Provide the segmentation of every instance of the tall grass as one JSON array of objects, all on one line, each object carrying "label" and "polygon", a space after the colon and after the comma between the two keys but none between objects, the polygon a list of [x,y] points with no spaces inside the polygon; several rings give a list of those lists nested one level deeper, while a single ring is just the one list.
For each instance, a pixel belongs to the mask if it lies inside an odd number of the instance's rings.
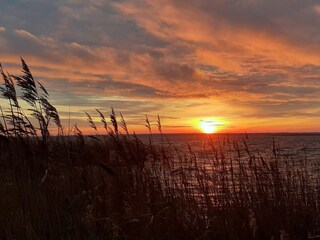
[{"label": "tall grass", "polygon": [[[319,215],[320,193],[319,174],[314,171],[316,162],[308,162],[305,156],[283,154],[274,143],[271,153],[266,157],[251,149],[250,140],[245,137],[242,142],[234,142],[227,138],[218,144],[209,139],[207,144],[208,148],[199,153],[194,151],[190,144],[188,150],[183,150],[165,142],[159,116],[157,120],[158,129],[162,140],[158,147],[152,140],[150,119],[146,116],[146,126],[150,132],[149,142],[145,144],[134,134],[129,134],[128,126],[121,114],[119,123],[115,111],[111,109],[110,124],[102,111],[97,110],[101,123],[94,122],[90,114],[86,113],[89,124],[96,134],[92,136],[84,136],[78,127],[74,125],[74,136],[64,136],[57,109],[50,103],[48,91],[39,83],[35,81],[27,65],[22,59],[23,76],[12,76],[1,69],[4,85],[1,89],[2,97],[7,100],[6,106],[2,106],[1,116],[0,159],[0,235],[2,239],[271,239],[307,239],[317,235],[320,228]],[[52,120],[59,130],[59,136],[50,136],[49,125]],[[20,100],[28,102],[31,110],[27,113],[20,106]],[[16,86],[22,88],[22,99],[16,95]]]}]

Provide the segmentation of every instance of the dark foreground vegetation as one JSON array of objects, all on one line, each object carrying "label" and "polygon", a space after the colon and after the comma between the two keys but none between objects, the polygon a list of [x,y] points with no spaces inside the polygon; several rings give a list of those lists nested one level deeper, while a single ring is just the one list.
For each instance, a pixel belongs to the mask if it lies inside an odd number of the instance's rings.
[{"label": "dark foreground vegetation", "polygon": [[[126,124],[122,115],[118,121],[113,109],[110,116],[110,124],[102,112],[98,111],[102,126],[101,131],[88,113],[87,117],[90,125],[97,134],[91,137],[83,136],[80,129],[75,126],[73,137],[63,133],[58,113],[49,100],[49,95],[45,88],[34,80],[28,66],[22,60],[23,76],[12,76],[0,70],[5,83],[1,89],[2,97],[6,100],[1,100],[0,151],[0,239],[269,239],[313,239],[320,229],[320,190],[319,175],[316,168],[317,163],[308,161],[305,156],[282,154],[276,146],[271,146],[272,154],[263,156],[252,150],[246,138],[241,142],[232,142],[227,139],[218,145],[208,141],[209,148],[199,153],[194,152],[191,145],[188,151],[182,151],[165,142],[159,146],[154,145],[151,136],[149,144],[144,144],[134,135],[129,135]],[[19,99],[27,103],[29,109],[26,113],[20,105],[16,92],[17,86],[22,95]],[[50,136],[49,128],[54,123],[58,131],[58,136]],[[159,134],[162,134],[160,118],[157,122]],[[150,122],[146,118],[146,126],[151,130]]]}]

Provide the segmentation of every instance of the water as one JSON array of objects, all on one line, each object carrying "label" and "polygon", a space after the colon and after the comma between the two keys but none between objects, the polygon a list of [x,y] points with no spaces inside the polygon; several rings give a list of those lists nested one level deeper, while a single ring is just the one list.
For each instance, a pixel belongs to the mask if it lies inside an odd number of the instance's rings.
[{"label": "water", "polygon": [[[217,205],[222,204],[223,199],[229,199],[231,195],[236,198],[244,189],[255,197],[261,194],[267,194],[270,198],[278,196],[273,192],[278,185],[284,188],[282,193],[300,197],[301,192],[296,193],[297,189],[303,191],[306,189],[313,190],[318,188],[320,176],[320,134],[302,133],[295,134],[291,133],[279,134],[213,134],[209,135],[203,134],[177,134],[151,135],[137,135],[147,145],[151,139],[153,144],[160,147],[169,148],[169,152],[176,154],[169,172],[165,172],[166,176],[164,181],[171,181],[176,189],[188,190],[194,199],[202,206],[206,205],[206,196]],[[218,158],[214,157],[218,151]],[[251,163],[255,161],[257,165]],[[272,166],[278,166],[274,169]]]},{"label": "water", "polygon": [[[190,157],[190,149],[196,158],[196,162],[210,172],[212,169],[215,151],[212,151],[213,148],[219,151],[221,148],[220,155],[221,158],[221,153],[225,154],[226,158],[236,160],[240,154],[242,159],[246,160],[247,164],[251,154],[256,159],[262,157],[267,161],[275,161],[275,156],[282,161],[294,161],[297,165],[308,169],[309,173],[314,177],[319,176],[320,170],[320,133],[276,133],[274,134],[190,134],[164,134],[161,138],[160,134],[152,135],[151,139],[154,145],[166,148],[171,147],[170,153],[182,156],[185,154]],[[147,144],[150,140],[149,135],[139,135],[139,138]],[[187,160],[183,164],[186,168],[191,167]],[[250,150],[249,155],[247,150]]]},{"label": "water", "polygon": [[[174,146],[180,151],[189,151],[189,146],[196,153],[205,152],[213,147],[218,148],[220,144],[227,143],[233,148],[235,142],[238,143],[240,149],[244,149],[245,147],[244,140],[253,152],[258,153],[264,156],[273,154],[274,146],[279,154],[292,155],[297,155],[306,158],[306,159],[320,162],[320,133],[284,133],[264,134],[211,134],[210,135],[204,134],[165,134],[162,136],[159,134],[154,134],[151,138],[154,144],[160,146],[164,145],[165,147]],[[145,143],[149,143],[149,135],[142,134],[137,136]]]}]

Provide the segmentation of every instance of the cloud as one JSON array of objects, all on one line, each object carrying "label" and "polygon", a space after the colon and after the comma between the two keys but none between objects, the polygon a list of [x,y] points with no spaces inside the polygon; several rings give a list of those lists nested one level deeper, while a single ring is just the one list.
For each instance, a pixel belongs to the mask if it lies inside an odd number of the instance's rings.
[{"label": "cloud", "polygon": [[[313,40],[318,38],[314,37],[319,19],[315,15],[312,9],[312,0],[306,4],[299,1],[293,1],[290,5],[290,10],[288,12],[287,3],[276,1],[259,1],[255,3],[251,1],[244,1],[237,3],[233,1],[209,1],[201,0],[196,2],[190,1],[179,1],[162,3],[164,1],[128,1],[124,4],[119,4],[119,9],[135,18],[144,27],[158,36],[166,40],[169,39],[181,42],[191,43],[198,46],[197,51],[202,54],[203,51],[210,51],[206,55],[211,55],[213,51],[220,58],[225,57],[229,61],[233,61],[232,56],[233,54],[238,56],[237,61],[255,52],[270,58],[271,50],[273,55],[280,55],[273,50],[280,50],[281,55],[286,50],[289,50],[286,54],[294,52],[300,48],[310,47]],[[142,10],[143,2],[147,11]],[[286,49],[289,43],[290,48]],[[241,52],[243,56],[239,56]]]},{"label": "cloud", "polygon": [[160,64],[155,65],[154,68],[155,73],[160,77],[161,77],[165,80],[170,81],[181,81],[185,82],[192,81],[196,80],[196,73],[195,69],[187,65],[183,64],[177,64],[173,62],[170,63]]},{"label": "cloud", "polygon": [[39,44],[43,45],[44,44],[40,38],[36,36],[29,32],[22,29],[18,30],[15,30],[15,33],[21,37],[26,39],[29,40],[36,42]]},{"label": "cloud", "polygon": [[[0,47],[1,61],[15,74],[19,72],[19,56],[24,57],[35,75],[59,97],[59,105],[64,106],[72,104],[77,109],[93,107],[95,103],[100,106],[105,96],[126,101],[150,101],[150,108],[137,107],[137,112],[142,113],[155,111],[173,112],[179,117],[193,115],[201,111],[205,114],[218,114],[230,118],[235,115],[240,116],[255,114],[260,117],[284,116],[305,114],[311,117],[317,115],[319,107],[313,105],[313,100],[319,95],[320,61],[319,3],[315,0],[305,2],[298,0],[287,1],[269,0],[245,0],[241,1],[223,0],[216,1],[202,0],[195,1],[189,0],[123,0],[104,1],[100,0],[58,1],[12,1],[4,0],[0,10],[0,21],[5,27],[0,27]],[[189,124],[174,122],[172,126],[184,126]],[[161,106],[152,108],[152,104]]]},{"label": "cloud", "polygon": [[85,94],[90,94],[98,96],[98,95],[102,96],[106,94],[113,96],[117,96],[122,95],[128,97],[156,98],[167,94],[155,88],[139,84],[131,83],[129,82],[117,81],[110,78],[108,79],[104,79],[97,81],[83,80],[75,82],[70,81],[67,79],[60,79],[51,85],[49,82],[49,86],[55,90],[58,91],[72,92],[80,94],[85,90]]},{"label": "cloud", "polygon": [[318,4],[317,4],[313,6],[313,8],[316,13],[316,14],[320,15],[320,5]]},{"label": "cloud", "polygon": [[262,102],[253,104],[256,108],[255,112],[251,114],[245,115],[243,116],[245,117],[258,118],[256,117],[263,118],[268,118],[272,117],[273,118],[294,117],[298,118],[305,117],[311,117],[316,118],[320,117],[320,113],[319,108],[320,101],[289,101],[280,103],[271,101],[267,102],[268,101]]}]

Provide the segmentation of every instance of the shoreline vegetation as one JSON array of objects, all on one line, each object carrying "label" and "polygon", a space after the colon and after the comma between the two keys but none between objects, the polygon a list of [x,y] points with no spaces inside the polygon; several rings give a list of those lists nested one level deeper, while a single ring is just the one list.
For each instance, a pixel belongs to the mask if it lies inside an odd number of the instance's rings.
[{"label": "shoreline vegetation", "polygon": [[[207,152],[201,152],[201,159],[188,144],[188,150],[177,149],[173,144],[166,144],[159,116],[157,122],[158,132],[163,137],[160,145],[155,145],[152,138],[150,121],[147,116],[145,124],[150,132],[149,143],[144,143],[134,134],[130,134],[123,116],[117,117],[113,109],[109,118],[97,109],[101,123],[94,122],[90,114],[86,113],[87,121],[96,134],[86,138],[75,124],[73,137],[69,136],[64,133],[58,112],[51,103],[46,88],[34,79],[25,61],[22,59],[22,76],[14,76],[7,73],[0,67],[4,84],[0,89],[2,97],[7,101],[6,106],[1,106],[0,127],[0,233],[1,239],[260,239],[315,239],[320,233],[320,193],[319,162],[308,161],[307,157],[296,154],[284,155],[275,143],[269,156],[263,156],[257,151],[252,149],[247,138],[237,142],[226,139],[215,145],[209,139]],[[52,122],[58,129],[58,136],[50,136],[49,126]],[[24,110],[20,104],[20,100],[28,103],[28,110]],[[17,97],[17,87],[22,96]]]}]

